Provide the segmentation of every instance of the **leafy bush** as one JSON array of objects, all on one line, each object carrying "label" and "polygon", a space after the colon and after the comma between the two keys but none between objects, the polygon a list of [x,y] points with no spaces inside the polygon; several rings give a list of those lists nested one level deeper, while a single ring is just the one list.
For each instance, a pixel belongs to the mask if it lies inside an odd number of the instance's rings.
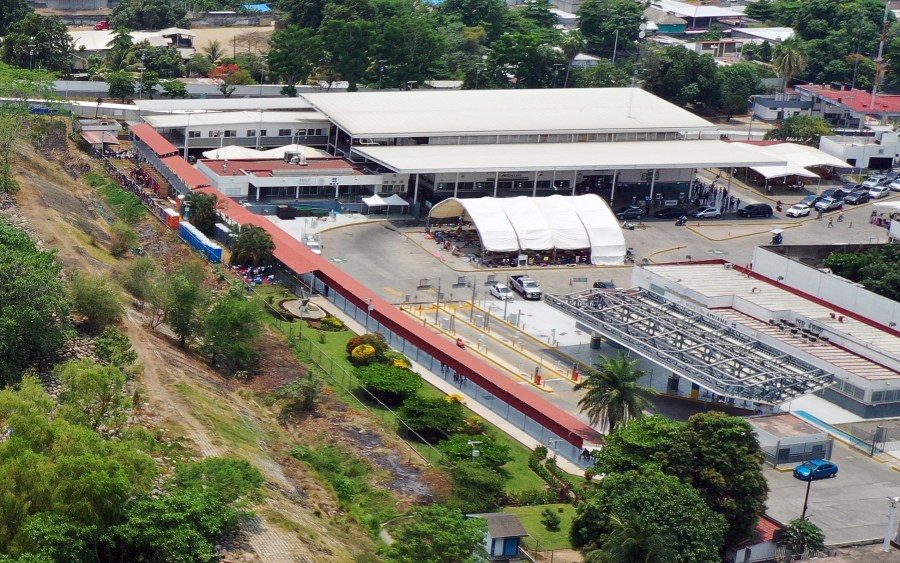
[{"label": "leafy bush", "polygon": [[430,443],[436,443],[459,431],[463,426],[465,418],[464,409],[462,405],[457,399],[449,398],[413,396],[405,400],[398,414],[408,427]]},{"label": "leafy bush", "polygon": [[137,234],[133,229],[123,222],[118,222],[111,226],[111,241],[110,252],[115,258],[120,258],[126,254],[132,247],[136,245],[139,239]]},{"label": "leafy bush", "polygon": [[547,489],[528,489],[530,490],[507,492],[504,504],[515,506],[526,506],[541,505],[556,502],[558,497],[554,491]]},{"label": "leafy bush", "polygon": [[364,366],[372,362],[376,359],[376,352],[375,348],[368,344],[362,344],[353,349],[351,356],[351,362],[358,366]]},{"label": "leafy bush", "polygon": [[411,368],[411,361],[402,353],[388,349],[382,355],[383,362],[399,368]]},{"label": "leafy bush", "polygon": [[137,353],[131,349],[131,345],[129,337],[116,327],[107,326],[104,330],[101,335],[94,339],[94,351],[96,356],[103,364],[115,366],[124,369],[135,363],[137,359]]},{"label": "leafy bush", "polygon": [[320,320],[320,325],[322,330],[326,330],[332,332],[339,332],[345,330],[346,327],[343,321],[333,316],[326,316]]},{"label": "leafy bush", "polygon": [[95,330],[118,321],[124,311],[124,307],[120,290],[105,277],[91,274],[77,274],[72,277],[70,288],[73,310],[84,318],[89,329]]},{"label": "leafy bush", "polygon": [[465,512],[488,512],[496,510],[503,493],[505,480],[499,473],[468,461],[460,461],[451,470],[453,497],[447,504],[453,507],[459,508]]},{"label": "leafy bush", "polygon": [[[355,373],[361,384],[365,386],[369,392],[388,406],[396,406],[415,394],[422,386],[422,377],[408,369],[380,364],[357,367]],[[374,355],[374,347],[364,344],[354,350],[354,360],[356,359],[357,351],[363,348],[368,348]]]},{"label": "leafy bush", "polygon": [[369,333],[357,336],[350,339],[347,343],[345,348],[347,355],[351,355],[355,348],[363,344],[367,344],[373,347],[376,351],[378,357],[383,356],[389,349],[388,345],[384,337],[381,333]]},{"label": "leafy bush", "polygon": [[[471,461],[477,465],[496,470],[511,460],[510,450],[508,446],[498,442],[489,436],[484,435],[474,436],[463,434],[455,434],[440,444],[438,448],[450,461]],[[480,453],[477,457],[473,457],[473,449]],[[469,445],[469,441],[476,442],[482,443]]]},{"label": "leafy bush", "polygon": [[548,531],[558,531],[561,523],[561,518],[557,512],[548,507],[543,509],[541,513],[541,522]]},{"label": "leafy bush", "polygon": [[278,418],[283,420],[300,413],[313,412],[323,389],[322,381],[309,371],[306,376],[295,379],[290,383],[277,390],[274,394],[275,399],[285,401]]},{"label": "leafy bush", "polygon": [[825,536],[823,531],[815,524],[808,520],[802,519],[791,520],[785,530],[780,544],[789,548],[793,554],[802,554],[805,550],[816,551],[822,551],[824,548],[824,542]]}]

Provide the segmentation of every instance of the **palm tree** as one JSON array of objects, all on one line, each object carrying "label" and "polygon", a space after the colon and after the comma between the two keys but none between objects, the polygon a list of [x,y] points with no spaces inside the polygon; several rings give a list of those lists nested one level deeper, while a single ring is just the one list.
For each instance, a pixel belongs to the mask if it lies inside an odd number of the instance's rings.
[{"label": "palm tree", "polygon": [[614,515],[609,516],[613,529],[604,542],[601,548],[587,552],[584,559],[585,563],[671,563],[677,560],[677,552],[671,547],[673,542],[671,534],[659,531],[649,520],[635,514],[621,519]]},{"label": "palm tree", "polygon": [[272,254],[275,248],[275,244],[270,234],[260,227],[251,225],[240,227],[231,250],[231,263],[254,266],[254,267],[268,265],[271,260]]},{"label": "palm tree", "polygon": [[220,41],[217,40],[213,40],[208,42],[206,47],[203,48],[203,50],[210,62],[215,63],[225,55],[225,51]]},{"label": "palm tree", "polygon": [[635,382],[647,373],[636,368],[638,360],[630,360],[623,352],[616,358],[605,358],[597,365],[598,369],[589,371],[583,380],[574,386],[575,390],[587,389],[587,393],[580,399],[578,404],[582,412],[586,412],[592,425],[601,423],[601,429],[611,432],[624,425],[630,420],[641,417],[645,408],[649,405],[649,399],[659,394],[654,389],[638,386]]},{"label": "palm tree", "polygon": [[773,62],[778,72],[785,81],[784,88],[787,89],[792,79],[803,72],[806,67],[807,59],[801,42],[796,39],[789,39],[777,46],[774,51]]},{"label": "palm tree", "polygon": [[566,34],[561,41],[560,46],[567,63],[567,65],[563,88],[568,87],[569,78],[573,63],[576,57],[585,47],[585,38],[579,31],[573,30]]}]

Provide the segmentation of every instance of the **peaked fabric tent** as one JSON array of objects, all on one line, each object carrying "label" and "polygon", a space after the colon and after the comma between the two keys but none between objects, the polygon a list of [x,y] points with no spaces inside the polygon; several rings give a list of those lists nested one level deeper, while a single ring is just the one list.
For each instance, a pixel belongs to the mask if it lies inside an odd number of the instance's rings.
[{"label": "peaked fabric tent", "polygon": [[625,252],[624,236],[618,221],[604,200],[594,194],[577,196],[565,196],[496,198],[488,197],[468,199],[451,198],[438,203],[429,211],[429,219],[443,219],[459,217],[472,222],[478,232],[484,251],[496,252],[590,249],[591,263],[595,265],[617,265],[623,263]]},{"label": "peaked fabric tent", "polygon": [[376,207],[383,207],[387,205],[385,201],[378,195],[376,194],[368,197],[362,198],[362,202],[370,209]]}]

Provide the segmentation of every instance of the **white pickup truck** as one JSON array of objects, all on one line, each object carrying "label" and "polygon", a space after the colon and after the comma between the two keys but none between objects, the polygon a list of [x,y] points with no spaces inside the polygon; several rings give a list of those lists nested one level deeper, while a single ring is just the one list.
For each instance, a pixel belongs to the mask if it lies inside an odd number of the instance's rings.
[{"label": "white pickup truck", "polygon": [[509,276],[509,283],[510,287],[522,295],[525,299],[536,300],[540,300],[542,297],[542,291],[538,282],[526,275]]}]

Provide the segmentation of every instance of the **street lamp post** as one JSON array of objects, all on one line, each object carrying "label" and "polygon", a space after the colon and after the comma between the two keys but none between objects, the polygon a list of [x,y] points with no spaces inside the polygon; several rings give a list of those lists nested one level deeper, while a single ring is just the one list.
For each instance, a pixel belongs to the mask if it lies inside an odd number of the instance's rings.
[{"label": "street lamp post", "polygon": [[369,320],[371,316],[374,309],[374,305],[372,304],[373,298],[367,298],[365,300],[367,304],[367,308],[365,328],[367,335],[369,332]]},{"label": "street lamp post", "polygon": [[33,63],[34,53],[36,46],[35,41],[35,37],[31,35],[29,46],[28,44],[29,50],[29,54],[30,58],[29,65],[29,70],[32,71],[33,69]]},{"label": "street lamp post", "polygon": [[807,486],[804,501],[804,503],[801,515],[801,520],[805,520],[805,516],[808,508],[808,501],[810,492],[811,484],[813,480],[812,478],[807,480]]},{"label": "street lamp post", "polygon": [[140,67],[138,70],[140,71],[140,75],[139,94],[139,99],[142,99],[143,95],[143,76],[145,69],[144,67]]},{"label": "street lamp post", "polygon": [[383,72],[385,68],[385,64],[386,60],[379,60],[379,90],[381,90],[383,86]]},{"label": "street lamp post", "polygon": [[556,63],[552,66],[554,66],[554,73],[553,88],[557,88],[557,82],[559,71],[560,69],[563,65],[559,63]]}]

